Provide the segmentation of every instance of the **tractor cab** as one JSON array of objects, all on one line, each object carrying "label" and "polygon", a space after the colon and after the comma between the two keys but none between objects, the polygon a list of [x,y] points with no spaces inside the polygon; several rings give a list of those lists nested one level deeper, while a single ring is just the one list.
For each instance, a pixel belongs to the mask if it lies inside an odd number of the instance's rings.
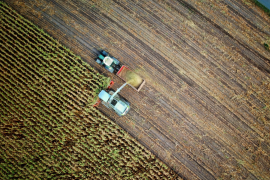
[{"label": "tractor cab", "polygon": [[108,53],[102,50],[100,54],[99,54],[97,59],[96,60],[97,63],[105,67],[106,69],[112,73],[116,73],[120,70],[121,66],[120,61],[115,58],[108,55]]}]

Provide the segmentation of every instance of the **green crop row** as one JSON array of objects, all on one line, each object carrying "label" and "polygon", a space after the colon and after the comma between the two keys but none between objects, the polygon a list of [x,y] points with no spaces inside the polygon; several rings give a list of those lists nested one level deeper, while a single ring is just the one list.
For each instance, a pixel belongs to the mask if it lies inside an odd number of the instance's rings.
[{"label": "green crop row", "polygon": [[30,22],[26,20],[5,4],[0,1],[0,47],[0,74],[0,152],[0,176],[6,179],[79,179],[89,178],[102,179],[172,179],[177,176],[148,151],[92,105],[96,101],[97,93],[109,85],[109,78],[105,77],[98,73],[81,59]]}]

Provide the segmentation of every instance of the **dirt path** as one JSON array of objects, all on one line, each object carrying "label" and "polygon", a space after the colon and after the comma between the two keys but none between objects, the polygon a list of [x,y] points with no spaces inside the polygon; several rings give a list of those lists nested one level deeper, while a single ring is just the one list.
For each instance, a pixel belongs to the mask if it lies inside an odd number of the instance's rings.
[{"label": "dirt path", "polygon": [[99,108],[178,173],[182,177],[186,179],[269,179],[270,159],[269,125],[270,119],[269,109],[270,105],[270,52],[264,49],[263,43],[270,43],[270,18],[263,13],[260,9],[247,2],[228,0],[214,2],[209,0],[201,1],[193,0],[189,1],[175,0],[131,1],[121,0],[107,1],[103,0],[90,2],[82,0],[53,1],[47,0],[41,0],[37,2],[29,0],[3,0],[18,11],[79,55],[93,67],[116,81],[115,89],[123,83],[119,78],[110,74],[93,61],[98,49],[105,49],[123,63],[136,71],[147,82],[139,94],[130,88],[122,89],[121,94],[131,102],[132,109],[127,116],[120,118],[103,107]]}]

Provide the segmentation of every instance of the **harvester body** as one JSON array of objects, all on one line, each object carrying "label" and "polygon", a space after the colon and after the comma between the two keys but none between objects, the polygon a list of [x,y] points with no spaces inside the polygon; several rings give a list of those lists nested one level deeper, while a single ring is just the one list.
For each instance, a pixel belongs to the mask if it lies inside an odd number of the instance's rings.
[{"label": "harvester body", "polygon": [[120,116],[126,115],[130,109],[130,105],[128,101],[123,98],[119,95],[118,94],[123,87],[128,83],[126,83],[122,85],[118,90],[114,92],[113,90],[108,90],[108,92],[104,90],[103,90],[99,93],[99,97],[102,101],[102,104],[106,106],[107,108],[112,109]]}]

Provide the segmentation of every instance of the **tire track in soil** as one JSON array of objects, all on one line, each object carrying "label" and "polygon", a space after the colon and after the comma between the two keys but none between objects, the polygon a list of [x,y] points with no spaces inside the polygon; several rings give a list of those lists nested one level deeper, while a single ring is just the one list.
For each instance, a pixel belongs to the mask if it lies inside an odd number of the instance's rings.
[{"label": "tire track in soil", "polygon": [[[243,47],[247,50],[253,53],[254,54],[258,57],[259,57],[263,60],[269,63],[270,61],[270,59],[267,58],[258,53],[249,47],[245,44],[241,42],[237,39],[235,38],[228,32],[222,28],[217,24],[210,19],[204,15],[190,4],[181,0],[176,0],[181,4],[182,4],[189,9],[199,15],[200,18],[202,18],[202,20],[207,20],[205,21],[209,22],[215,27],[223,34],[224,34],[229,37],[234,41],[236,42],[241,46],[239,47]],[[262,71],[267,73],[270,74],[270,69],[269,65],[265,63],[264,66],[260,66],[255,63],[257,62],[253,62],[251,59],[249,62],[256,67]],[[201,29],[206,30],[205,27],[201,26],[198,24],[197,24]],[[237,13],[237,15],[240,15],[240,13]],[[242,53],[243,55],[242,51],[238,51]],[[210,31],[207,33],[211,33]],[[248,20],[247,22],[249,22]],[[267,67],[269,68],[266,68]]]},{"label": "tire track in soil", "polygon": [[226,122],[226,124],[227,124],[227,123]]},{"label": "tire track in soil", "polygon": [[[205,96],[208,97],[209,97],[209,94],[206,93]],[[222,72],[224,74],[228,76],[226,73]],[[240,84],[238,85],[241,87],[242,87]],[[225,81],[224,84],[226,84]],[[197,52],[199,53],[198,50]],[[235,82],[235,81],[234,80],[234,82]],[[237,83],[237,82],[236,81],[236,83]],[[198,85],[197,86],[198,88]]]},{"label": "tire track in soil", "polygon": [[[198,92],[200,85],[194,79],[195,76],[183,76],[177,71],[179,67],[175,66],[175,62],[167,58],[169,57],[165,57],[163,52],[159,53],[155,51],[148,45],[149,41],[143,39],[137,34],[130,33],[128,30],[121,26],[121,30],[118,34],[119,38],[123,38],[122,34],[124,34],[126,38],[124,38],[127,44],[125,48],[129,48],[129,53],[124,52],[124,50],[118,50],[121,55],[124,59],[128,60],[128,58],[131,51],[135,56],[139,57],[139,62],[145,62],[152,67],[151,72],[157,72],[160,74],[162,74],[161,79],[166,79],[160,82],[166,82],[166,86],[167,84],[174,83],[175,79],[177,81],[181,80],[184,81],[189,85],[188,90],[185,90],[177,99],[183,101],[190,107],[195,106],[200,114],[201,118],[207,116],[196,102],[201,102],[199,101],[206,102],[200,105],[208,104],[204,108],[214,116],[211,118],[219,117],[223,117],[218,121],[225,123],[231,118],[225,116],[226,112],[222,112],[223,115],[218,115],[212,111],[211,113],[211,108],[214,108],[213,111],[217,110],[216,106],[219,106],[219,110],[223,110],[222,106],[226,108],[226,106],[219,104],[221,103],[210,94],[206,91],[202,92]],[[186,114],[183,116],[178,114],[176,115],[173,113],[168,113],[172,116],[175,116],[179,118],[189,122],[186,131],[194,126],[197,129],[203,129],[205,130],[197,131],[201,134],[207,134],[211,137],[215,131],[211,132],[207,132],[205,129],[200,126],[203,125],[197,122],[194,122],[192,117],[183,112],[180,114]],[[223,42],[225,41],[227,46],[235,45],[243,49],[236,49],[238,53],[240,53],[246,60],[250,60],[244,56],[246,52],[253,54],[253,57],[258,57],[252,50],[247,47],[241,45],[238,41],[233,39],[233,37],[229,37],[232,39],[223,38]],[[110,16],[104,15],[101,17],[91,16],[96,19],[91,18],[90,21],[94,22],[102,21],[110,27],[108,29],[114,27],[117,23],[114,16],[108,17]],[[81,48],[91,51],[95,53],[91,45],[95,43],[94,47],[98,47],[99,42],[89,37],[83,42],[78,42],[81,44]],[[170,134],[168,130],[164,126],[165,121],[160,118],[156,120],[160,123],[155,123],[155,121],[147,121],[153,124],[152,126],[155,127],[164,134],[165,133]],[[172,108],[175,113],[183,108],[183,106],[179,106],[175,100],[173,106],[169,103],[166,102],[172,102],[168,99],[164,101],[167,104],[169,104],[167,108],[162,109],[169,112]],[[202,178],[207,177],[206,172],[202,173],[196,170],[200,165],[200,163],[197,163],[196,168],[189,166],[188,171],[195,172],[196,176]],[[253,66],[257,67],[267,76],[269,69],[264,66],[264,64],[260,65],[260,62],[256,61],[254,65],[253,62],[248,62]],[[130,96],[129,94],[132,94],[132,91],[123,91],[123,94],[126,95],[127,99],[131,99],[135,106],[140,107],[138,100]],[[147,92],[140,97],[148,97],[154,101],[153,103],[159,106],[160,100],[156,100],[156,98],[154,94]],[[204,28],[198,21],[193,21],[194,23],[205,31],[213,36],[217,36],[217,33],[210,31],[211,28]],[[68,25],[63,23],[60,27],[62,29],[70,33],[77,32],[77,29],[72,28]],[[72,14],[71,10],[65,10],[65,8],[61,9],[63,6],[59,5],[59,8],[72,17],[79,21],[84,22],[83,20],[79,20],[80,18]],[[156,62],[152,59],[157,59],[161,57],[161,63],[167,68],[163,71],[159,66],[155,65]],[[195,49],[192,45],[188,44],[189,48],[193,51],[192,54],[199,55],[196,59],[200,59],[201,53]],[[193,152],[186,150],[185,157],[192,157],[193,160],[196,161],[196,158]],[[138,112],[142,117],[151,119],[151,115],[145,115],[149,111],[142,112],[140,111]],[[214,140],[212,139],[205,143],[201,143],[199,140],[195,141],[199,144],[207,145],[207,147],[211,147],[211,143]],[[82,11],[78,14],[88,19],[87,15],[90,13],[92,15],[90,10],[84,12]],[[241,89],[241,91],[245,91],[245,89],[240,83],[236,81],[232,83],[235,83],[237,87]],[[220,150],[223,146],[227,146],[225,142],[223,143],[220,138],[217,138],[215,142],[219,142],[222,143],[219,148]],[[212,25],[218,30],[219,34],[224,34],[223,29],[219,26]],[[86,26],[100,36],[102,36],[102,33],[100,33],[92,27],[90,26]],[[134,130],[128,124],[124,126],[123,125],[124,129],[129,129],[128,131],[132,132]],[[192,130],[187,134],[194,138],[196,131]],[[230,152],[231,155],[234,156],[234,150],[227,147],[227,152]],[[208,58],[204,58],[204,62],[213,66],[216,66],[210,63],[212,62],[207,59]],[[140,48],[136,49],[137,45],[133,46],[134,42],[141,44]],[[161,30],[160,33],[168,42],[169,40],[166,35],[165,36]],[[180,37],[181,34],[174,36],[179,39],[183,39],[185,44],[185,37],[183,38]],[[225,83],[228,82],[232,85],[231,81],[228,80],[232,74],[230,74],[225,81]],[[198,18],[204,20],[203,16],[199,12],[195,14],[199,14]],[[115,24],[111,25],[107,24],[112,18]],[[108,38],[103,38],[101,41],[108,42],[111,40]],[[236,115],[231,121],[232,123],[235,119],[238,123],[239,120]],[[171,94],[161,94],[166,99]],[[234,126],[230,126],[233,132],[238,128]],[[50,21],[51,17],[47,14],[46,21]],[[211,174],[217,173],[219,170],[213,168],[214,173],[211,172]],[[147,55],[143,55],[140,53],[142,50],[147,53]],[[170,29],[170,26],[168,26],[164,23],[162,23],[166,28]],[[235,109],[235,104],[231,103],[231,107]],[[173,138],[174,139],[180,138],[176,134]],[[57,23],[56,21],[55,25],[50,25],[52,26],[59,27]],[[246,123],[243,121],[241,122],[244,118],[240,118],[241,123]],[[121,5],[126,9],[129,9],[125,5]],[[214,71],[218,77],[221,75]],[[78,37],[73,36],[76,34],[71,35],[78,40]],[[238,115],[243,115],[239,110]],[[146,10],[141,5],[140,7],[141,9]],[[208,18],[210,21],[207,20],[207,22],[214,23]],[[227,110],[233,114],[236,112]],[[122,124],[121,120],[118,120],[118,123]],[[241,132],[238,138],[242,138]],[[212,165],[208,164],[206,168],[208,168]],[[157,18],[156,21],[160,22],[161,20]],[[226,73],[223,70],[219,73]],[[195,100],[195,102],[191,101],[190,98]],[[181,14],[181,10],[177,10],[180,14]],[[117,30],[113,32],[117,35]],[[151,82],[149,82],[150,86],[153,86]],[[155,90],[155,93],[159,93],[159,91]],[[183,1],[178,1],[178,3],[185,2]],[[165,147],[166,147],[166,144],[161,145]],[[61,22],[61,18],[57,21]],[[93,56],[91,52],[89,56]],[[185,151],[185,148],[181,148],[181,149]],[[213,154],[216,150],[212,150]],[[137,126],[141,125],[138,122]],[[183,157],[179,156],[180,160]],[[183,16],[187,16],[186,15],[182,13]],[[181,46],[177,48],[182,49]],[[98,66],[94,65],[95,67],[99,68]],[[179,82],[177,86],[181,85]],[[153,89],[157,89],[156,88],[155,85]],[[189,163],[192,164],[190,160],[189,159]],[[81,2],[79,1],[72,1],[75,2]],[[68,28],[68,31],[64,29]],[[104,30],[100,31],[104,33]],[[141,58],[144,61],[140,61]],[[170,76],[171,73],[174,76]],[[214,119],[210,120],[214,122]],[[129,119],[124,118],[128,121]],[[183,145],[184,143],[179,142]],[[194,7],[192,6],[192,7],[194,11]],[[232,42],[232,40],[235,41],[236,42]],[[154,58],[149,58],[153,56]],[[173,87],[169,85],[168,87]],[[223,121],[223,119],[226,120],[227,121]],[[137,134],[132,134],[135,136]],[[208,161],[203,161],[202,163]],[[102,26],[99,27],[102,29]],[[259,56],[261,60],[262,58]],[[130,62],[126,62],[130,64]],[[159,79],[158,77],[155,79]],[[164,143],[166,142],[160,141]],[[241,125],[238,126],[242,127]],[[266,68],[266,70],[263,69]],[[228,124],[231,125],[231,123]],[[192,177],[195,178],[195,176]],[[255,59],[251,60],[252,61]],[[220,171],[219,174],[220,176]]]}]

